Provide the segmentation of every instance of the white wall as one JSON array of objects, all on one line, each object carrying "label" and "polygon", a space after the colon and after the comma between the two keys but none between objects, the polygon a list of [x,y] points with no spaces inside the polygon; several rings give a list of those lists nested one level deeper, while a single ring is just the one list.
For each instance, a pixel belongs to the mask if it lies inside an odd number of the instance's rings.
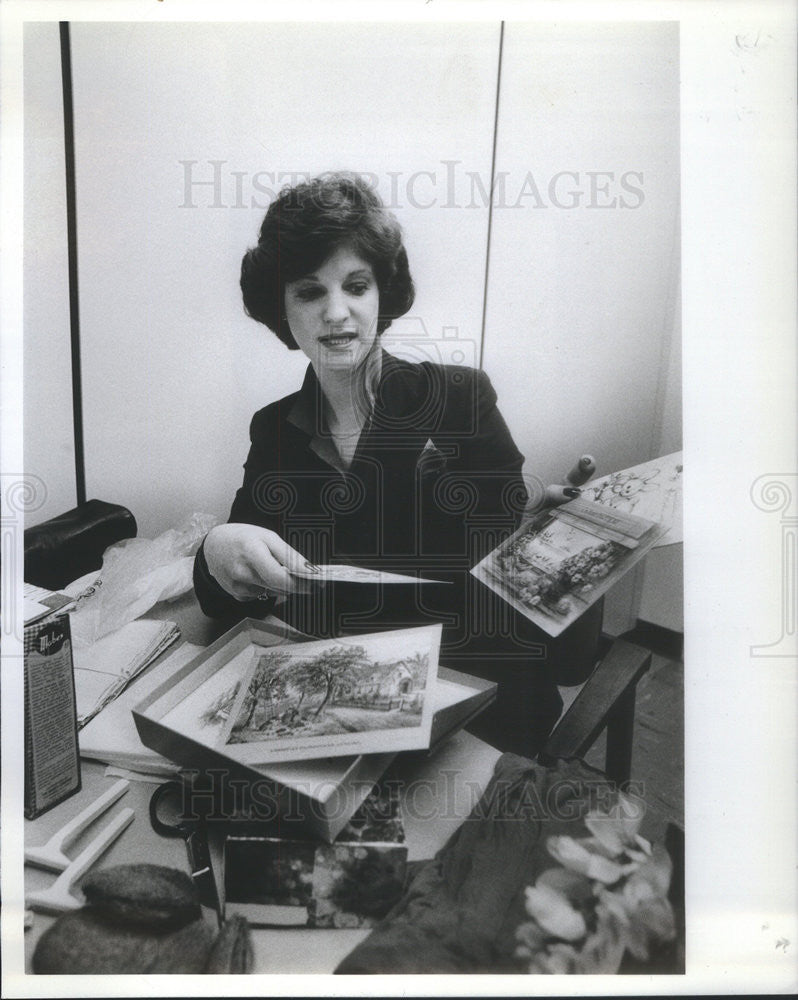
[{"label": "white wall", "polygon": [[[677,245],[679,136],[677,27],[669,24],[509,24],[506,31],[498,137],[497,170],[506,171],[506,206],[494,211],[484,366],[497,386],[506,416],[527,459],[526,472],[557,483],[582,452],[594,453],[600,475],[655,457],[661,408],[662,356],[667,357],[669,307],[674,296],[674,255]],[[592,192],[590,172],[611,173],[595,179],[596,191]]]},{"label": "white wall", "polygon": [[[673,24],[508,24],[505,34],[496,164],[503,186],[494,210],[484,363],[495,384],[508,422],[526,459],[525,473],[541,483],[560,482],[580,453],[594,454],[600,475],[662,455],[664,423],[675,440],[680,434],[679,408],[664,403],[680,397],[671,365],[678,272],[679,121],[678,112],[678,27]],[[607,593],[604,628],[615,635],[635,625],[645,571],[640,568]],[[681,580],[666,572],[667,586],[678,586],[681,601]]]},{"label": "white wall", "polygon": [[[81,255],[80,264],[87,478],[89,492],[130,506],[144,535],[158,532],[197,508],[225,516],[240,480],[250,416],[260,406],[299,387],[306,362],[243,314],[237,280],[242,252],[254,243],[268,198],[254,183],[276,190],[276,175],[341,168],[373,172],[406,227],[408,250],[419,289],[416,306],[391,340],[400,350],[423,329],[439,340],[444,327],[463,330],[470,359],[481,316],[487,213],[458,211],[456,225],[448,224],[445,159],[463,160],[466,168],[489,176],[499,27],[442,25],[102,24],[73,24],[73,56]],[[192,180],[213,180],[217,168],[221,187],[185,187],[186,169]],[[393,198],[389,171],[399,172]]]},{"label": "white wall", "polygon": [[38,479],[34,492],[37,506],[24,519],[29,527],[75,506],[76,500],[72,399],[66,221],[63,114],[59,33],[58,23],[30,23],[25,26],[24,95],[24,316],[25,332],[23,350],[25,388],[23,406],[25,474]]}]

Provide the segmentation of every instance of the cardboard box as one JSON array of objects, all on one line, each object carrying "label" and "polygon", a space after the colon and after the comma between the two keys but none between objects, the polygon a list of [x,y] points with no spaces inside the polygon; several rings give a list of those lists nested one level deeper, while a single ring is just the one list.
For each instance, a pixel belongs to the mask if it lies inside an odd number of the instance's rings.
[{"label": "cardboard box", "polygon": [[25,762],[24,775],[24,811],[26,818],[32,819],[81,789],[81,780],[70,625],[68,615],[55,616],[26,627],[24,631],[24,674],[25,678],[24,717]]},{"label": "cardboard box", "polygon": [[[392,753],[370,754],[263,765],[244,764],[232,758],[224,746],[213,746],[198,734],[194,739],[171,728],[163,721],[169,712],[200,685],[252,643],[267,647],[296,641],[296,632],[252,619],[245,619],[186,664],[133,708],[134,720],[142,743],[190,771],[210,774],[214,782],[236,795],[238,790],[246,787],[249,816],[254,803],[257,819],[290,822],[292,827],[331,843],[349,821],[396,755]],[[496,684],[440,667],[435,694],[441,705],[433,717],[431,746],[435,746],[495,698]]]},{"label": "cardboard box", "polygon": [[388,785],[379,788],[367,798],[332,845],[312,841],[252,835],[228,835],[225,844],[225,918],[239,913],[255,926],[302,926],[318,928],[359,928],[375,926],[401,897],[406,875],[407,855],[397,787]]}]

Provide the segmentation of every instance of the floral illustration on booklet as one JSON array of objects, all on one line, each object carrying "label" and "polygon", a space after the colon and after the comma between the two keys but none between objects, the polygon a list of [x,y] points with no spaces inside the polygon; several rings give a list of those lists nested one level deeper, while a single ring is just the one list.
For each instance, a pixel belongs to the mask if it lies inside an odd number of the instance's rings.
[{"label": "floral illustration on booklet", "polygon": [[551,510],[544,510],[527,519],[516,532],[485,557],[471,572],[481,581],[550,635],[558,635],[598,599],[653,546],[666,528],[646,519],[584,499],[577,499]]}]

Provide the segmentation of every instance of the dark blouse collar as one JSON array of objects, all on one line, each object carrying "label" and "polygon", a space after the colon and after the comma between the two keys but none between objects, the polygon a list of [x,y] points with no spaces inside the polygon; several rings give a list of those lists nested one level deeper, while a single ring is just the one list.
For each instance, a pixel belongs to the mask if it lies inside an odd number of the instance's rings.
[{"label": "dark blouse collar", "polygon": [[[377,406],[391,413],[400,413],[409,399],[411,385],[407,377],[415,366],[396,357],[380,347],[366,390],[370,406],[370,415]],[[313,366],[309,364],[301,387],[285,419],[310,437],[315,439],[329,436],[324,412],[323,394]]]},{"label": "dark blouse collar", "polygon": [[[309,447],[327,463],[342,472],[347,471],[329,433],[325,413],[323,393],[314,368],[309,364],[301,387],[285,420],[310,437]],[[406,364],[379,347],[378,351],[370,365],[370,370],[366,386],[366,393],[369,405],[367,425],[376,407],[384,405],[385,390],[389,383],[394,388],[396,380],[392,376]]]}]

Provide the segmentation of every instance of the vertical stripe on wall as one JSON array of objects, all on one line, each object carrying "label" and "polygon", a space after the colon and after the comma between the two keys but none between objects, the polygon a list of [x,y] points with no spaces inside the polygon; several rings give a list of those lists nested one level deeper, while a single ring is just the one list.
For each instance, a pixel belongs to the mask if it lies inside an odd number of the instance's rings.
[{"label": "vertical stripe on wall", "polygon": [[75,450],[75,467],[76,495],[78,504],[85,502],[86,496],[82,404],[77,244],[74,125],[69,22],[59,22],[62,78],[65,159],[69,294],[73,419]]},{"label": "vertical stripe on wall", "polygon": [[482,317],[478,366],[482,368],[484,351],[489,274],[489,270],[493,209],[493,196],[495,180],[496,159],[501,80],[502,60],[504,33],[504,20],[500,26],[499,46],[497,64],[496,91],[491,161],[486,248]]}]

